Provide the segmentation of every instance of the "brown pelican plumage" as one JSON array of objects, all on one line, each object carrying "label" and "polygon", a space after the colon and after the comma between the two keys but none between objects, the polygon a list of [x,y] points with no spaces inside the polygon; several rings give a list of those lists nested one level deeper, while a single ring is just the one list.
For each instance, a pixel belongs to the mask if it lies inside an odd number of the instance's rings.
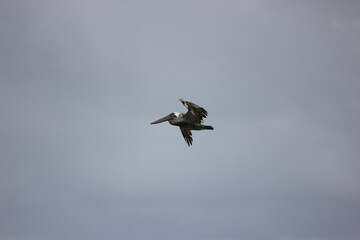
[{"label": "brown pelican plumage", "polygon": [[187,101],[183,99],[179,99],[188,110],[186,114],[175,112],[170,114],[151,123],[152,124],[157,124],[162,122],[167,121],[172,125],[179,126],[182,134],[186,142],[189,146],[192,145],[192,140],[193,142],[191,130],[213,130],[214,128],[208,125],[203,125],[203,118],[206,118],[208,114],[205,109],[191,102]]}]

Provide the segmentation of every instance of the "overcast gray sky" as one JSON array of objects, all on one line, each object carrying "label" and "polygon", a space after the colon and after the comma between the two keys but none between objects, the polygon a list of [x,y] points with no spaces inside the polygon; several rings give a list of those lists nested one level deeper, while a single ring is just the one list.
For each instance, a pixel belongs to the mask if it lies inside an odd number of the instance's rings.
[{"label": "overcast gray sky", "polygon": [[[113,240],[117,239],[138,240],[353,240],[360,239],[360,17],[360,2],[355,0],[337,1],[283,1],[255,0],[233,1],[46,1],[24,1],[0,0],[0,240]],[[178,128],[165,123],[149,126],[150,122],[172,112],[187,112],[178,98],[187,99],[205,108],[209,113],[206,123],[215,127],[214,131],[193,132],[193,147],[187,146]]]}]

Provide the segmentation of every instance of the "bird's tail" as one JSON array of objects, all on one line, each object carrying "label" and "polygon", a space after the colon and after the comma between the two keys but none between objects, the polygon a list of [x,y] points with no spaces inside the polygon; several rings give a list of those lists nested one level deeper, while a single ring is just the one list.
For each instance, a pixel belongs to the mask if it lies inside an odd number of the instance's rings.
[{"label": "bird's tail", "polygon": [[209,125],[208,125],[203,125],[204,129],[213,130],[215,129],[211,126]]}]

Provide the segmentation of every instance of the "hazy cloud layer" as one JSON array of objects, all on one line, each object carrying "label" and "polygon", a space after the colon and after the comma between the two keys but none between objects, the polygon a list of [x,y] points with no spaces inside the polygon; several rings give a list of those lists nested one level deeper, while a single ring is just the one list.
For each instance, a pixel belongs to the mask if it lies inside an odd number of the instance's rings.
[{"label": "hazy cloud layer", "polygon": [[[354,240],[360,238],[360,148],[360,4],[356,1],[84,1],[5,1],[0,2],[0,236],[3,240],[117,239],[151,239],[200,240],[210,239],[279,240]],[[174,111],[187,111],[178,100],[181,96],[202,106],[210,112],[206,122],[215,127],[214,131],[193,132],[194,144],[189,148],[184,141],[179,130],[167,124],[149,126],[150,122]]]}]

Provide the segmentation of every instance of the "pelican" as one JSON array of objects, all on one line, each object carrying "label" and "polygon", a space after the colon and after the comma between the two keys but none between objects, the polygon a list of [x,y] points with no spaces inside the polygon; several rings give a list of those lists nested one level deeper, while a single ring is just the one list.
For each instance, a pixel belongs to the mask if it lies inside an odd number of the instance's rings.
[{"label": "pelican", "polygon": [[185,100],[181,98],[180,100],[183,104],[188,110],[185,114],[176,112],[170,114],[151,123],[152,124],[156,124],[167,121],[172,125],[180,127],[181,132],[185,140],[189,147],[191,146],[193,141],[192,136],[191,130],[211,130],[215,129],[212,126],[203,124],[203,118],[206,118],[208,114],[205,109],[191,102]]}]

